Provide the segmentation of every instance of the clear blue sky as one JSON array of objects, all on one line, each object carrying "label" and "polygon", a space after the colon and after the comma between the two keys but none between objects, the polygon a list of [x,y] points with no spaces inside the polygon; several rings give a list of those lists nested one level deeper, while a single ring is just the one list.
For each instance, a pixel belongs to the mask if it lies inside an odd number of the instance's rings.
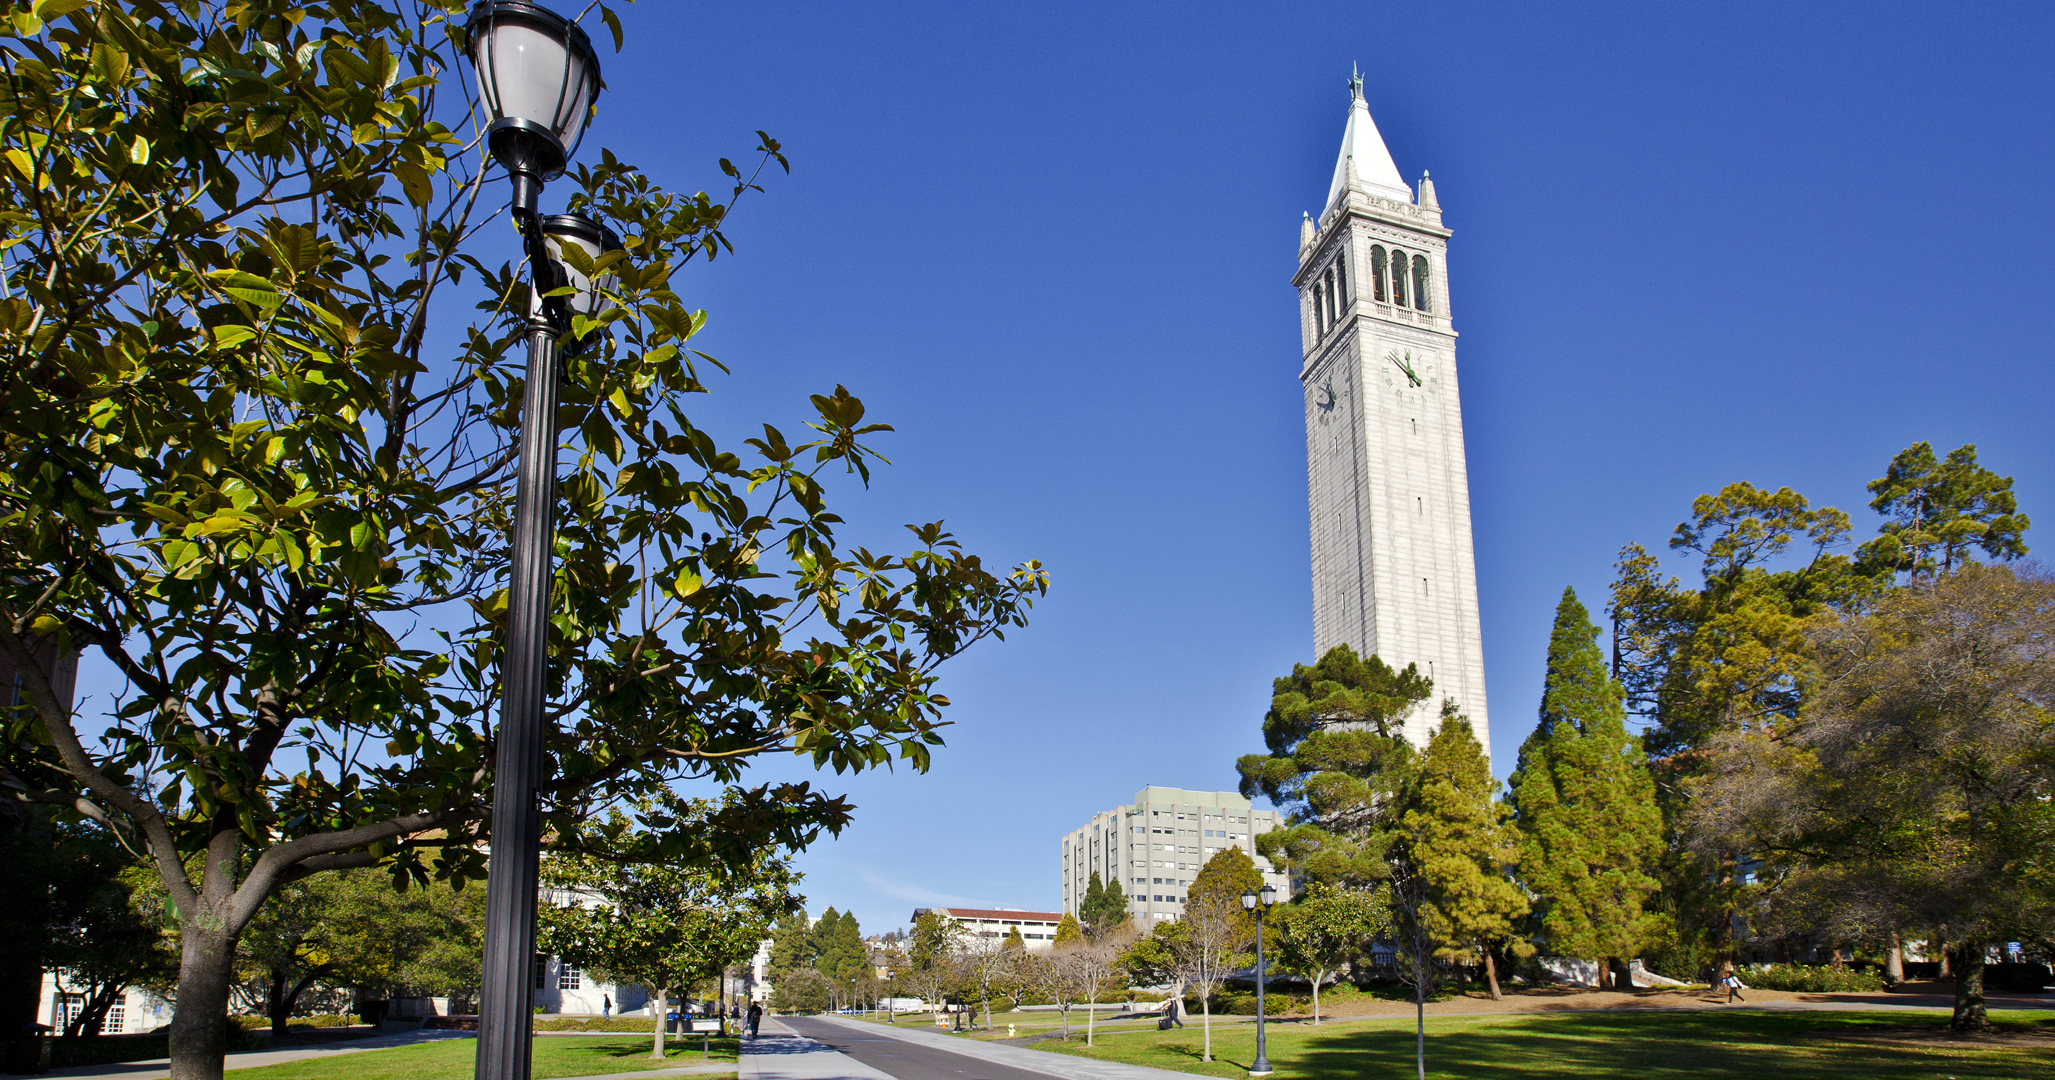
[{"label": "clear blue sky", "polygon": [[729,230],[739,252],[683,282],[712,318],[702,344],[735,367],[704,408],[719,423],[802,420],[803,395],[844,381],[900,432],[884,444],[897,463],[845,510],[866,540],[905,522],[944,517],[973,549],[999,561],[1042,558],[1056,583],[1030,628],[949,667],[942,687],[958,704],[933,772],[835,780],[861,806],[854,829],[802,856],[813,907],[854,908],[868,933],[902,924],[916,903],[1056,904],[1059,836],[1147,784],[1232,789],[1236,756],[1257,749],[1270,678],[1311,657],[1307,522],[1293,271],[1300,215],[1324,197],[1346,114],[1349,66],[1363,65],[1371,109],[1408,180],[1431,168],[1451,228],[1450,279],[1464,402],[1496,772],[1503,777],[1534,716],[1552,607],[1565,584],[1601,609],[1615,551],[1629,540],[1659,548],[1695,496],[1735,480],[1792,487],[1874,526],[1862,486],[1909,442],[1977,443],[1987,464],[2016,477],[2023,509],[2051,526],[2050,349],[2051,9],[2034,5],[936,4],[692,4],[655,0],[626,11],[628,50],[605,60],[611,89],[591,136],[678,188],[716,187],[715,156],[743,157],[759,127],[785,141],[794,169],[744,205]]},{"label": "clear blue sky", "polygon": [[[855,827],[799,857],[812,908],[855,909],[867,933],[900,926],[920,903],[1054,907],[1060,836],[1148,784],[1231,790],[1237,756],[1258,750],[1270,679],[1313,657],[1294,265],[1301,211],[1321,209],[1346,117],[1350,64],[1362,64],[1371,111],[1408,180],[1431,168],[1447,221],[1496,773],[1504,777],[1533,721],[1553,607],[1566,584],[1601,611],[1616,551],[1631,540],[1659,549],[1694,497],[1736,480],[1794,488],[1874,529],[1863,486],[1910,442],[1975,443],[2055,545],[2050,375],[2055,8],[2027,5],[1120,4],[708,4],[648,0],[623,11],[628,47],[603,59],[610,88],[583,153],[607,146],[675,189],[727,191],[715,159],[745,160],[759,127],[783,140],[794,169],[742,203],[728,231],[739,253],[680,276],[689,301],[711,313],[699,344],[734,367],[698,405],[701,421],[739,437],[764,420],[797,430],[809,395],[845,383],[899,431],[879,444],[895,461],[866,493],[835,489],[852,540],[900,548],[898,524],[940,518],[990,561],[1044,560],[1055,584],[1031,626],[944,669],[954,724],[931,772],[823,778],[859,804]],[[759,769],[766,779],[813,774],[784,758]],[[110,689],[89,664],[82,691]]]}]

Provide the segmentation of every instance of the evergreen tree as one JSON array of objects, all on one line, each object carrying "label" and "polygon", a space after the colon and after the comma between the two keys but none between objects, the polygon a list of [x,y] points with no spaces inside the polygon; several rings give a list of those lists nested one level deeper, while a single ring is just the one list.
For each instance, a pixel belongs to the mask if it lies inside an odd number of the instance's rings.
[{"label": "evergreen tree", "polygon": [[1662,821],[1639,739],[1626,732],[1622,688],[1608,676],[1596,642],[1598,631],[1572,589],[1565,588],[1551,637],[1544,695],[1537,728],[1523,746],[1511,787],[1519,826],[1521,879],[1540,902],[1542,936],[1552,954],[1624,961],[1658,932],[1657,920],[1645,907],[1659,884],[1651,874],[1663,852]]},{"label": "evergreen tree", "polygon": [[1469,721],[1445,702],[1441,725],[1435,730],[1419,763],[1418,782],[1403,821],[1404,835],[1422,886],[1418,915],[1427,934],[1437,944],[1436,957],[1458,963],[1482,961],[1492,999],[1502,999],[1492,944],[1514,934],[1515,921],[1529,912],[1529,901],[1505,873],[1518,860],[1518,832],[1506,819],[1508,810],[1494,798],[1498,786]]},{"label": "evergreen tree", "polygon": [[1883,477],[1867,485],[1875,497],[1870,507],[1890,519],[1880,529],[1880,535],[1858,548],[1858,559],[1871,567],[1918,576],[1951,573],[1976,548],[1996,559],[2015,559],[2028,553],[2022,536],[2031,522],[2018,512],[2011,479],[1978,464],[1974,444],[1959,447],[1938,461],[1929,442],[1918,442],[1895,456]]},{"label": "evergreen tree", "polygon": [[811,968],[814,960],[807,915],[803,909],[795,909],[785,916],[778,924],[774,932],[767,971],[768,978],[774,984],[785,974]]},{"label": "evergreen tree", "polygon": [[1010,927],[1004,942],[1004,947],[1008,952],[1025,951],[1025,942],[1018,925]]},{"label": "evergreen tree", "polygon": [[1128,920],[1126,897],[1117,878],[1109,883],[1102,883],[1099,873],[1093,872],[1078,914],[1087,936],[1096,940]]},{"label": "evergreen tree", "polygon": [[1058,948],[1072,945],[1081,944],[1086,940],[1082,925],[1074,915],[1066,913],[1060,921],[1055,935],[1053,944]]},{"label": "evergreen tree", "polygon": [[1383,855],[1392,837],[1393,815],[1407,783],[1413,751],[1400,734],[1403,717],[1432,694],[1432,684],[1412,665],[1397,671],[1373,656],[1363,660],[1347,644],[1331,650],[1314,665],[1294,665],[1291,675],[1274,680],[1272,706],[1263,723],[1268,755],[1246,755],[1237,763],[1244,797],[1264,797],[1289,813],[1291,826],[1261,835],[1257,849],[1274,863],[1312,881],[1359,888],[1388,877]]}]

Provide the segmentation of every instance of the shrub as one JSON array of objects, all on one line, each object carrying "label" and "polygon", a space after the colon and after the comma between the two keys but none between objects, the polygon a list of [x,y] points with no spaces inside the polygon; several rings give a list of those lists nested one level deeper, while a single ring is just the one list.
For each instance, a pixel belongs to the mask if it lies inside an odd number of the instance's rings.
[{"label": "shrub", "polygon": [[1879,992],[1885,987],[1883,977],[1878,972],[1853,968],[1835,968],[1828,966],[1775,964],[1753,969],[1743,976],[1744,983],[1751,987],[1773,990],[1814,993],[1849,992]]}]

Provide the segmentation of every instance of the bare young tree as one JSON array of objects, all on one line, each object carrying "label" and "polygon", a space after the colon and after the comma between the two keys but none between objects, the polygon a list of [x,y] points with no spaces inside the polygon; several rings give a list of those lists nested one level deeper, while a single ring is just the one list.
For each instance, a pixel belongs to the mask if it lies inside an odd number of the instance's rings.
[{"label": "bare young tree", "polygon": [[1181,920],[1156,927],[1154,946],[1162,952],[1161,966],[1181,985],[1200,996],[1202,1008],[1203,1047],[1202,1061],[1212,1062],[1210,1028],[1210,999],[1225,979],[1249,960],[1247,952],[1254,940],[1253,926],[1237,899],[1225,891],[1193,892]]},{"label": "bare young tree", "polygon": [[1101,997],[1119,989],[1124,980],[1127,955],[1134,944],[1137,936],[1130,922],[1125,920],[1107,929],[1082,945],[1073,947],[1069,965],[1087,1009],[1087,1046],[1094,1046],[1095,1007]]},{"label": "bare young tree", "polygon": [[970,993],[975,993],[984,1013],[984,1026],[987,1031],[992,1030],[990,999],[1006,979],[1022,952],[1006,948],[1006,939],[998,936],[973,936],[967,937],[953,959],[958,970],[958,984]]}]

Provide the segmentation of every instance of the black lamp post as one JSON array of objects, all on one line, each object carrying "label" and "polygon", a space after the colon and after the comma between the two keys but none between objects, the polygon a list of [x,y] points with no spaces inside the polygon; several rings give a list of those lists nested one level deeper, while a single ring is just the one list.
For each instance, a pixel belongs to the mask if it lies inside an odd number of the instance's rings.
[{"label": "black lamp post", "polygon": [[1268,908],[1275,903],[1277,892],[1274,886],[1265,883],[1259,892],[1246,890],[1241,897],[1243,908],[1255,913],[1257,930],[1256,937],[1257,1014],[1256,1053],[1248,1074],[1253,1077],[1269,1076],[1273,1071],[1266,1055],[1265,973],[1263,954],[1263,917]]},{"label": "black lamp post", "polygon": [[537,207],[543,183],[560,176],[582,137],[601,84],[598,61],[587,37],[573,22],[528,0],[480,0],[468,21],[469,51],[490,123],[487,145],[513,181],[512,209],[530,260],[526,380],[520,435],[508,621],[502,668],[502,713],[497,735],[487,909],[475,1074],[478,1080],[527,1080],[530,1072],[540,822],[535,796],[543,761],[544,709],[547,697],[547,613],[552,567],[559,336],[568,329],[567,305],[593,312],[598,301],[587,288],[569,304],[542,294],[577,281],[550,255],[552,244],[576,243],[595,254],[609,235],[593,221],[567,216],[541,220]]}]

